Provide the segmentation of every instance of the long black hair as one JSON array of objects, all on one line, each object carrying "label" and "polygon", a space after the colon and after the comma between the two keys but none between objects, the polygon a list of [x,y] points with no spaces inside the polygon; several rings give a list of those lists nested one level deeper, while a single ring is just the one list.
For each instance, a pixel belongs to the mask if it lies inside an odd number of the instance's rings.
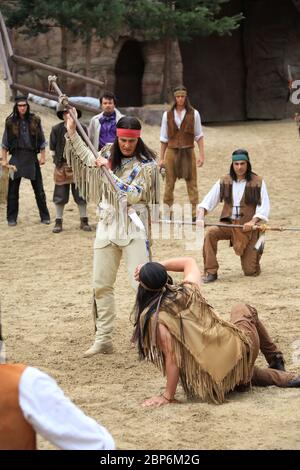
[{"label": "long black hair", "polygon": [[[186,95],[185,100],[185,107],[187,112],[190,111],[192,111],[194,109],[191,104],[189,100],[188,95]],[[185,86],[181,85],[182,86],[178,86],[172,89],[174,94],[176,91],[185,91],[187,94],[187,89]],[[171,109],[173,111],[176,107],[176,98],[174,95],[174,102]]]},{"label": "long black hair", "polygon": [[[244,155],[248,158],[247,163],[247,170],[245,176],[246,181],[250,181],[252,178],[252,167],[249,159],[249,155],[247,150],[243,149],[237,149],[231,154],[234,155]],[[237,181],[237,176],[234,170],[233,163],[232,161],[230,168],[230,174],[231,178],[235,181]]]},{"label": "long black hair", "polygon": [[[150,161],[156,159],[156,155],[143,141],[139,136],[134,154],[139,161],[143,161],[143,157]],[[117,136],[111,149],[110,166],[113,171],[117,168],[121,166],[121,161],[124,156],[121,151],[119,145]],[[123,116],[117,123],[117,128],[126,129],[141,130],[141,124],[137,118],[130,116]]]},{"label": "long black hair", "polygon": [[[167,289],[168,284],[173,284],[172,278],[168,274],[164,266],[156,262],[148,262],[140,269],[139,278],[140,282],[137,293],[135,305],[131,314],[135,328],[132,340],[133,342],[137,342],[140,356],[140,358],[144,357],[143,345],[143,339],[152,315],[154,314],[158,307],[163,302],[165,298],[173,294]],[[142,312],[148,308],[145,317],[143,327],[140,324],[140,317]]]},{"label": "long black hair", "polygon": [[160,263],[154,262],[147,262],[141,269],[139,275],[141,283],[139,285],[137,295],[137,299],[138,309],[140,313],[152,302],[157,298],[157,301],[162,293],[163,287],[168,283],[169,277],[167,272],[165,268]]},{"label": "long black hair", "polygon": [[18,108],[18,103],[23,101],[26,102],[27,106],[26,113],[25,111],[24,118],[25,120],[29,120],[30,116],[30,106],[25,96],[23,100],[23,97],[16,97],[16,101],[14,105],[13,110],[10,116],[8,117],[12,118],[12,121],[16,121],[20,119],[20,116]]}]

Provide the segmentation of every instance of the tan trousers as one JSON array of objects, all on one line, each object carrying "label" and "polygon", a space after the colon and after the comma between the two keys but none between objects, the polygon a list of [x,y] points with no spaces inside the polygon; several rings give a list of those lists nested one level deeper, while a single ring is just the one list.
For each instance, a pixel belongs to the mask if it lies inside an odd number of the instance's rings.
[{"label": "tan trousers", "polygon": [[230,321],[240,329],[244,331],[250,338],[252,343],[251,347],[253,372],[251,381],[254,386],[264,386],[275,385],[279,387],[286,387],[288,381],[294,377],[295,374],[269,368],[260,368],[254,365],[256,359],[260,350],[265,357],[267,362],[270,364],[275,356],[282,356],[282,352],[277,347],[271,339],[266,329],[261,321],[259,320],[257,312],[255,308],[245,304],[239,303],[232,308]]},{"label": "tan trousers", "polygon": [[[217,243],[221,240],[232,240],[232,233],[234,229],[223,227],[210,227],[205,235],[203,248],[204,268],[206,273],[216,274],[218,270],[219,266],[216,255],[217,255]],[[257,236],[256,232],[252,232],[250,240],[242,256],[240,257],[242,269],[246,276],[258,276],[260,273],[260,262],[261,255],[256,251],[254,247],[257,240]]]},{"label": "tan trousers", "polygon": [[[146,240],[138,239],[134,239],[126,246],[119,246],[111,243],[103,248],[94,249],[93,285],[94,291],[94,315],[96,335],[95,340],[104,343],[111,342],[113,329],[114,321],[116,315],[114,301],[114,285],[116,278],[122,255],[123,255],[132,287],[136,290],[138,284],[134,278],[134,272],[137,265],[149,261],[149,257],[146,247]],[[117,307],[120,309],[120,305]]]},{"label": "tan trousers", "polygon": [[[166,149],[165,159],[166,177],[165,182],[164,203],[171,207],[174,202],[174,190],[176,179],[177,179],[175,171],[175,162],[174,153],[173,149]],[[196,158],[193,150],[191,163],[192,167],[192,176],[190,180],[186,181],[186,185],[190,203],[192,206],[192,217],[196,217],[196,207],[199,202],[198,190],[197,183],[197,175]]]}]

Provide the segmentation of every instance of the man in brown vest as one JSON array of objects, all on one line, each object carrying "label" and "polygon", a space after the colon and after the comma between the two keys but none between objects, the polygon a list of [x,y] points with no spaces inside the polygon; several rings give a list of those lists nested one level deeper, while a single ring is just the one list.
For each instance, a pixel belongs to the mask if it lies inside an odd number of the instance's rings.
[{"label": "man in brown vest", "polygon": [[[161,145],[159,166],[166,169],[166,176],[164,198],[164,203],[171,207],[174,201],[174,190],[176,179],[185,178],[190,202],[192,206],[192,219],[196,220],[196,207],[199,201],[197,183],[197,166],[200,167],[204,164],[204,141],[200,115],[198,111],[193,108],[190,103],[187,94],[187,89],[183,86],[179,86],[174,89],[174,103],[170,111],[165,112],[162,119],[160,139]],[[199,149],[199,156],[196,161],[194,150],[194,141],[196,141]]]},{"label": "man in brown vest", "polygon": [[0,364],[0,450],[36,450],[36,433],[38,433],[60,449],[69,450],[103,450],[114,449],[114,441],[108,431],[94,420],[86,415],[73,403],[69,400],[51,377],[35,368],[19,364]]},{"label": "man in brown vest", "polygon": [[109,450],[115,448],[114,440],[108,431],[93,419],[86,415],[72,402],[66,397],[61,389],[53,379],[48,375],[35,368],[20,364],[3,364],[4,357],[2,357],[3,343],[1,333],[1,321],[0,324],[0,450],[36,450],[36,433],[38,433],[60,449],[69,450]]},{"label": "man in brown vest", "polygon": [[230,172],[216,183],[198,206],[197,220],[204,219],[205,215],[213,210],[219,202],[225,201],[220,219],[221,222],[232,224],[240,224],[244,225],[243,229],[235,229],[224,227],[211,227],[207,232],[204,240],[203,253],[205,274],[203,280],[206,283],[215,281],[218,277],[217,272],[219,267],[216,256],[217,252],[217,244],[219,240],[229,240],[236,254],[240,256],[243,271],[246,276],[258,276],[260,272],[260,263],[261,251],[254,249],[259,236],[258,230],[252,230],[262,219],[265,223],[268,219],[270,207],[266,185],[263,179],[252,171],[248,152],[243,149],[233,151]]}]

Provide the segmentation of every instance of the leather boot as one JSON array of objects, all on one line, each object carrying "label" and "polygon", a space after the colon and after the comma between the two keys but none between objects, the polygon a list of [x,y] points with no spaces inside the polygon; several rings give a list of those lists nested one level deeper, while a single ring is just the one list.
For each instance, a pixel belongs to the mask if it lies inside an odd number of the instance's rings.
[{"label": "leather boot", "polygon": [[62,232],[63,228],[62,227],[62,219],[56,219],[55,221],[55,225],[52,231],[54,233],[58,233]]},{"label": "leather boot", "polygon": [[205,283],[205,284],[213,282],[217,280],[218,278],[217,272],[216,274],[208,273],[206,273],[202,278],[203,283]]},{"label": "leather boot", "polygon": [[285,362],[283,356],[280,354],[276,354],[272,360],[269,365],[269,369],[270,368],[277,370],[285,371]]},{"label": "leather boot", "polygon": [[82,217],[84,218],[80,218],[80,228],[81,230],[90,232],[92,230],[89,224],[88,223],[88,218],[86,217]]},{"label": "leather boot", "polygon": [[94,344],[83,354],[83,357],[90,357],[94,355],[99,353],[106,354],[112,354],[113,352],[113,346],[111,342],[108,342],[104,343],[98,340],[95,340]]}]

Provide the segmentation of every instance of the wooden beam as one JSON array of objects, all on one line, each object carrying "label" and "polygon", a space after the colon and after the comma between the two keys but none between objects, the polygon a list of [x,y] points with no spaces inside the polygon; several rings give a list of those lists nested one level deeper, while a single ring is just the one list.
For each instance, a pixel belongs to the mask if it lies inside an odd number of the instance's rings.
[{"label": "wooden beam", "polygon": [[18,55],[12,54],[12,58],[14,62],[23,64],[37,68],[43,69],[53,73],[56,75],[61,75],[88,83],[101,87],[104,85],[104,82],[75,73],[67,71],[63,69],[52,66],[30,59]]}]

